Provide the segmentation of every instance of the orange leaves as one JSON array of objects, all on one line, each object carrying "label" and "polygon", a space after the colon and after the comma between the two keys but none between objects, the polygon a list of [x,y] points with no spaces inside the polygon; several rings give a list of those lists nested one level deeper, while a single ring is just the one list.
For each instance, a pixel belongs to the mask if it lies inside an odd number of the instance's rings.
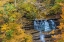
[{"label": "orange leaves", "polygon": [[62,6],[64,6],[64,3],[57,3],[60,4]]},{"label": "orange leaves", "polygon": [[[62,17],[61,21],[64,21],[64,3],[59,3],[62,7],[62,12],[61,17]],[[61,25],[59,27],[60,29],[64,28],[64,23],[63,22],[59,24]]]},{"label": "orange leaves", "polygon": [[0,14],[0,17],[4,15]]},{"label": "orange leaves", "polygon": [[61,16],[64,20],[64,3],[60,3],[60,4],[62,7],[62,12]]},{"label": "orange leaves", "polygon": [[[64,16],[64,7],[62,7],[62,15]],[[64,17],[62,18],[64,19]]]},{"label": "orange leaves", "polygon": [[54,42],[60,42],[58,41],[63,39],[62,38],[60,34],[57,35],[55,35],[51,37],[55,39]]},{"label": "orange leaves", "polygon": [[60,26],[57,27],[61,30],[62,34],[60,34],[52,36],[52,38],[55,38],[56,39],[55,42],[64,42],[64,3],[58,3],[63,7],[61,8],[62,10],[61,18],[62,17],[60,20]]},{"label": "orange leaves", "polygon": [[50,34],[54,34],[55,32],[53,29],[50,33]]},{"label": "orange leaves", "polygon": [[64,14],[61,15],[62,19],[64,19]]},{"label": "orange leaves", "polygon": [[58,25],[59,29],[63,29],[64,28],[64,24],[62,23],[61,22],[59,27]]},{"label": "orange leaves", "polygon": [[[60,26],[57,27],[61,30],[62,34],[59,34],[55,36],[51,36],[54,38],[57,38],[56,42],[64,42],[64,31],[63,33],[64,29],[64,3],[59,3],[62,7],[62,12],[61,16],[62,18],[60,22]],[[60,40],[59,38],[60,36]]]},{"label": "orange leaves", "polygon": [[58,39],[61,38],[61,35],[60,34],[52,36],[52,38]]},{"label": "orange leaves", "polygon": [[61,35],[63,40],[64,40],[64,33]]},{"label": "orange leaves", "polygon": [[1,30],[3,31],[7,29],[7,25],[5,23],[2,27],[1,25],[2,29]]},{"label": "orange leaves", "polygon": [[64,7],[62,7],[62,13],[64,11]]},{"label": "orange leaves", "polygon": [[[23,15],[21,13],[23,12],[19,12],[16,10],[19,10],[14,7],[14,3],[10,3],[12,4],[8,3],[13,1],[15,0],[0,0],[0,20],[1,32],[3,32],[3,34],[1,35],[4,41],[2,42],[32,42],[32,35],[30,34],[25,33],[25,31],[26,30],[22,29],[22,24],[20,24],[19,20],[19,18],[20,20]],[[29,10],[30,10],[30,7],[26,8]],[[19,23],[15,22],[18,21]],[[3,23],[1,22],[4,21]]]},{"label": "orange leaves", "polygon": [[0,6],[2,6],[10,0],[0,0]]},{"label": "orange leaves", "polygon": [[3,4],[1,0],[0,2],[0,6],[3,6],[4,4],[4,2]]},{"label": "orange leaves", "polygon": [[[32,38],[31,34],[27,34],[24,32],[26,31],[21,28],[23,26],[15,23],[7,23],[9,24],[5,24],[1,26],[3,28],[0,30],[5,32],[5,34],[7,33],[7,36],[5,35],[4,34],[5,37],[3,38],[8,38],[6,37],[10,38],[8,37],[10,36],[13,36],[11,37],[12,39],[7,40],[9,39],[4,39],[7,41],[5,42],[24,42],[25,40],[26,39],[27,39],[26,42],[32,42]],[[9,36],[8,35],[9,33],[10,35]],[[8,33],[8,31],[9,31],[9,32]]]},{"label": "orange leaves", "polygon": [[0,11],[4,11],[4,8],[2,7],[0,7]]},{"label": "orange leaves", "polygon": [[62,7],[62,14],[61,16],[64,20],[64,7]]}]

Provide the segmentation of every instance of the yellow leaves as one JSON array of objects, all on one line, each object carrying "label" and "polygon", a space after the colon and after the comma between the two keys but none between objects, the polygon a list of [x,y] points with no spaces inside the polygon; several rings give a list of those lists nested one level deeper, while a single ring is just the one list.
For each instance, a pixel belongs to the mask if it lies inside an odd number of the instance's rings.
[{"label": "yellow leaves", "polygon": [[0,7],[0,11],[3,11],[5,9],[2,7]]},{"label": "yellow leaves", "polygon": [[22,3],[22,8],[24,8],[28,11],[32,10],[31,9],[30,3],[24,3],[23,5]]},{"label": "yellow leaves", "polygon": [[63,40],[64,40],[64,33],[61,35]]},{"label": "yellow leaves", "polygon": [[[1,29],[3,32],[4,30],[16,29],[16,28],[18,25],[15,23],[4,24],[1,26],[3,28]],[[20,26],[20,25],[19,25]]]},{"label": "yellow leaves", "polygon": [[13,15],[9,17],[9,22],[13,22],[16,18],[16,15],[13,14]]},{"label": "yellow leaves", "polygon": [[33,4],[29,3],[21,3],[23,4],[18,7],[25,9],[27,11],[32,12],[36,12],[37,10],[35,6]]},{"label": "yellow leaves", "polygon": [[64,3],[60,3],[60,4],[62,7],[62,12],[61,16],[64,20]]},{"label": "yellow leaves", "polygon": [[[2,24],[1,28],[1,32],[4,32],[2,35],[4,39],[2,39],[6,41],[4,42],[26,42],[24,41],[28,42],[32,42],[32,35],[28,34],[25,33],[25,30],[22,29],[22,24],[18,23],[17,25],[16,20],[19,20],[22,16],[21,13],[16,11],[16,7],[15,9],[13,2],[12,4],[8,3],[13,1],[15,0],[0,0],[0,11],[2,11],[0,14],[0,16],[2,20],[6,22],[3,24]],[[24,8],[29,11],[31,11],[33,6],[32,7],[30,3],[29,5],[27,4],[22,6],[24,7],[22,8]],[[10,22],[9,20],[13,21],[14,19],[15,21],[14,22]],[[13,39],[9,39],[8,41],[7,37],[11,38],[10,37]],[[10,36],[13,35],[12,37]],[[27,5],[27,9],[26,7]],[[3,18],[4,19],[2,19],[2,18]],[[0,21],[1,21],[1,20],[0,19]],[[20,21],[18,21],[18,22],[19,22]],[[1,24],[1,23],[0,22],[0,24]],[[6,34],[8,35],[5,35]],[[10,35],[9,36],[9,34],[10,34]],[[26,39],[27,39],[27,40],[26,41]]]},{"label": "yellow leaves", "polygon": [[[26,38],[28,38],[27,42],[32,42],[32,35],[28,34],[27,33]],[[30,35],[30,36],[29,37],[29,35]],[[30,38],[31,38],[31,39],[30,40]]]},{"label": "yellow leaves", "polygon": [[0,18],[1,17],[4,15],[0,14]]},{"label": "yellow leaves", "polygon": [[64,6],[64,3],[57,3],[60,4],[62,6]]},{"label": "yellow leaves", "polygon": [[0,6],[2,6],[10,0],[0,0]]},{"label": "yellow leaves", "polygon": [[62,38],[60,36],[62,35],[59,34],[57,35],[52,36],[52,38],[56,38],[57,39]]},{"label": "yellow leaves", "polygon": [[62,7],[62,12],[61,16],[64,20],[64,7]]},{"label": "yellow leaves", "polygon": [[[26,42],[32,42],[32,39],[31,39],[32,37],[30,35],[22,34],[17,36],[17,35],[14,35],[14,37],[11,40],[7,40],[6,42],[24,42],[26,40]],[[27,40],[26,39],[27,39]]]},{"label": "yellow leaves", "polygon": [[15,12],[15,13],[10,14],[11,16],[12,17],[17,18],[21,16],[20,13]]},{"label": "yellow leaves", "polygon": [[16,15],[14,14],[13,13],[12,17],[16,18]]},{"label": "yellow leaves", "polygon": [[[62,21],[64,21],[64,7],[62,7],[62,11],[61,18],[62,16]],[[64,22],[60,23],[59,29],[63,29],[64,27],[64,23],[62,23]],[[63,3],[58,3],[62,6],[64,6]]]},{"label": "yellow leaves", "polygon": [[58,25],[59,29],[63,29],[64,28],[64,24],[62,23],[61,22],[59,27]]},{"label": "yellow leaves", "polygon": [[2,25],[1,31],[2,30],[3,31],[7,29],[7,25],[6,24]]},{"label": "yellow leaves", "polygon": [[1,6],[5,5],[1,2],[3,1],[0,1],[0,6]]},{"label": "yellow leaves", "polygon": [[64,19],[64,14],[61,15],[62,19]]},{"label": "yellow leaves", "polygon": [[54,42],[60,42],[58,41],[63,39],[62,38],[60,34],[57,35],[55,35],[51,37],[55,39]]},{"label": "yellow leaves", "polygon": [[12,17],[17,18],[22,17],[20,13],[16,12],[13,13],[9,15]]},{"label": "yellow leaves", "polygon": [[60,22],[60,26],[57,27],[61,30],[62,34],[59,34],[55,36],[52,36],[52,37],[57,39],[56,42],[64,42],[64,3],[57,3],[62,6],[62,12],[61,16],[62,18]]},{"label": "yellow leaves", "polygon": [[36,2],[36,0],[26,0],[26,2]]},{"label": "yellow leaves", "polygon": [[50,33],[50,34],[54,34],[55,32],[53,29]]},{"label": "yellow leaves", "polygon": [[58,42],[64,42],[64,40],[60,39],[62,40],[58,40]]},{"label": "yellow leaves", "polygon": [[31,0],[26,0],[26,2],[31,2]]},{"label": "yellow leaves", "polygon": [[62,14],[64,17],[64,7],[62,7]]},{"label": "yellow leaves", "polygon": [[[8,40],[9,39],[5,39],[6,41],[7,42],[22,42],[23,41],[24,42],[26,38],[28,40],[25,42],[32,42],[32,36],[30,34],[26,34],[25,32],[26,31],[20,28],[23,26],[15,23],[8,23],[10,24],[6,24],[2,25],[2,31],[5,30],[5,32],[9,31],[9,30],[13,30],[13,34],[10,35],[13,35],[12,39]],[[6,36],[5,34],[5,36],[4,39]],[[11,33],[12,32],[10,32],[10,33]]]},{"label": "yellow leaves", "polygon": [[14,0],[9,0],[9,2],[14,2]]}]

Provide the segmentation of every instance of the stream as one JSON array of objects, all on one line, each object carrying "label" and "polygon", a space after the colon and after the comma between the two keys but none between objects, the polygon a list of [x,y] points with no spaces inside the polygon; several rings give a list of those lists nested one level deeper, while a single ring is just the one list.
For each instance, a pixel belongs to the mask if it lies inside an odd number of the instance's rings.
[{"label": "stream", "polygon": [[56,28],[56,25],[54,20],[34,20],[34,29],[40,32],[40,36],[39,36],[41,41],[44,42],[45,42],[45,35],[41,32],[45,31],[43,32],[49,32]]}]

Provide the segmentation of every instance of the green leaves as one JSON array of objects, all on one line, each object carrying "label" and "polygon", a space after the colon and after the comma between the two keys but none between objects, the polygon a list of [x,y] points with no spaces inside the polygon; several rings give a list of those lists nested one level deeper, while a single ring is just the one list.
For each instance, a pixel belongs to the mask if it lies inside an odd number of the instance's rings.
[{"label": "green leaves", "polygon": [[13,32],[13,30],[8,30],[6,33],[6,37],[7,39],[11,39]]},{"label": "green leaves", "polygon": [[18,7],[20,7],[20,8],[25,10],[26,11],[32,12],[36,12],[37,10],[35,6],[33,4],[29,3],[24,3]]},{"label": "green leaves", "polygon": [[62,12],[61,11],[61,6],[57,4],[56,4],[50,9],[53,10],[54,10],[55,14]]},{"label": "green leaves", "polygon": [[7,11],[14,11],[15,10],[15,6],[13,4],[7,3],[8,4],[4,5],[4,10]]},{"label": "green leaves", "polygon": [[64,40],[60,40],[57,42],[64,42]]},{"label": "green leaves", "polygon": [[52,9],[56,9],[60,7],[60,5],[59,4],[55,4],[52,8]]},{"label": "green leaves", "polygon": [[13,17],[9,17],[9,21],[11,21],[11,22],[15,20],[15,18]]},{"label": "green leaves", "polygon": [[55,1],[61,3],[59,2],[64,2],[64,0],[55,0]]},{"label": "green leaves", "polygon": [[36,18],[36,14],[33,12],[31,13],[27,13],[26,16],[27,19],[32,20]]},{"label": "green leaves", "polygon": [[[36,17],[37,11],[39,10],[36,8],[37,7],[32,4],[30,2],[27,2],[27,3],[22,3],[22,5],[21,4],[19,6],[20,7],[20,10],[23,10],[24,14],[26,12],[26,14],[25,15],[26,17],[24,17],[30,20],[34,19]],[[35,1],[35,0],[34,0]],[[21,12],[22,12],[22,11]]]}]

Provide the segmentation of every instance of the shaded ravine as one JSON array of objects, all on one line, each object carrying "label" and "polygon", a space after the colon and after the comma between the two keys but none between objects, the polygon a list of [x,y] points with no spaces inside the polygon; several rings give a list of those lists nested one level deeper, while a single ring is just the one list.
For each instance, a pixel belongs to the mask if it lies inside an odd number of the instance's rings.
[{"label": "shaded ravine", "polygon": [[[40,34],[39,35],[40,40],[43,42],[45,42],[45,34],[44,34],[41,32],[47,33],[45,32],[50,32],[57,27],[56,26],[56,25],[54,20],[34,20],[34,29],[38,31],[39,31]],[[46,35],[47,35],[47,34],[46,33]]]},{"label": "shaded ravine", "polygon": [[[21,22],[23,25],[23,29],[25,29],[25,32],[28,33],[32,34],[33,38],[33,42],[41,42],[40,39],[39,35],[40,35],[39,31],[35,30],[33,27],[33,21],[28,21],[27,19],[23,18],[22,18]],[[53,40],[55,39],[51,38],[52,37],[50,36],[54,34],[49,34],[48,32],[42,32],[45,36],[46,34],[45,41],[50,42],[55,42]],[[58,24],[59,26],[59,22],[57,20],[54,22],[58,23],[57,26]],[[57,34],[57,31],[55,31],[56,33],[55,34]],[[57,28],[56,30],[58,30]]]}]

